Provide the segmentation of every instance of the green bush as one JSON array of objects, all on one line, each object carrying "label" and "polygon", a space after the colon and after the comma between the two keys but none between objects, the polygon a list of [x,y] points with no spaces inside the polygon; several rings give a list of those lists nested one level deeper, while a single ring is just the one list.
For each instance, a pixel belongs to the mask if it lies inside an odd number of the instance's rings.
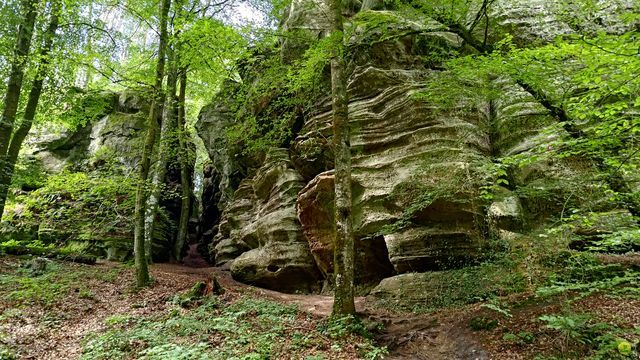
[{"label": "green bush", "polygon": [[615,359],[627,359],[637,355],[637,345],[624,338],[636,338],[640,333],[640,329],[622,329],[612,324],[594,321],[592,317],[587,314],[566,314],[564,315],[545,315],[538,318],[546,323],[546,327],[556,331],[560,334],[564,344],[563,349],[571,349],[579,345],[585,346],[592,349],[593,353],[589,358],[594,360]]},{"label": "green bush", "polygon": [[62,254],[89,253],[104,255],[107,242],[112,239],[130,239],[132,231],[131,221],[135,203],[135,181],[122,175],[96,176],[79,172],[64,172],[49,177],[42,187],[34,191],[18,196],[15,201],[22,204],[19,211],[13,211],[9,208],[4,219],[3,227],[12,229],[13,233],[25,233],[41,242],[37,246],[58,246]]}]

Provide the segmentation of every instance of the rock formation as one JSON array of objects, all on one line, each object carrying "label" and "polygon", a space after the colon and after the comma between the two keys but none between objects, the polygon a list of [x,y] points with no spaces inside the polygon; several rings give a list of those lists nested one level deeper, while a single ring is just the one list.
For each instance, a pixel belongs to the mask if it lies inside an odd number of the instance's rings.
[{"label": "rock formation", "polygon": [[[457,101],[446,103],[417,95],[431,81],[448,75],[440,66],[441,60],[476,51],[446,26],[431,19],[410,20],[374,1],[364,1],[360,15],[388,19],[387,27],[372,27],[354,20],[350,45],[349,112],[352,129],[354,231],[357,245],[357,281],[361,284],[376,284],[386,278],[374,293],[392,298],[400,296],[398,282],[432,282],[432,276],[399,274],[445,270],[473,265],[490,256],[490,239],[509,240],[560,214],[569,205],[607,213],[617,206],[605,199],[606,186],[587,186],[580,180],[599,171],[591,160],[572,157],[552,162],[533,159],[525,166],[507,169],[504,181],[499,182],[494,168],[502,156],[530,156],[534,147],[551,145],[564,131],[547,108],[526,89],[508,78],[470,79],[467,90],[472,93],[478,82],[495,90],[489,97],[475,96],[472,101],[457,94],[441,94]],[[272,149],[256,172],[247,176],[229,197],[229,154],[219,140],[230,116],[218,100],[201,113],[199,135],[204,138],[219,175],[212,187],[228,204],[219,203],[222,213],[211,251],[217,265],[230,264],[233,277],[246,282],[282,291],[308,291],[317,288],[320,281],[331,278],[333,254],[333,182],[330,137],[331,110],[328,98],[318,98],[293,142],[286,148]],[[550,1],[531,2],[502,0],[495,5],[489,37],[511,31],[522,41],[547,41],[572,30],[563,14],[556,13]],[[286,26],[293,29],[304,28],[322,37],[318,20],[301,27],[300,17],[305,15],[296,1]],[[287,57],[303,46],[286,40]],[[620,0],[616,11],[624,11],[626,2]],[[387,279],[395,275],[401,276],[400,280]],[[489,186],[494,194],[485,196]]]},{"label": "rock formation", "polygon": [[[141,153],[142,143],[148,111],[148,102],[135,91],[116,92],[85,93],[75,108],[69,110],[71,114],[85,120],[75,129],[52,133],[36,134],[29,139],[29,145],[23,157],[34,163],[36,168],[43,172],[38,175],[44,183],[46,177],[58,174],[80,175],[78,184],[92,184],[99,179],[108,183],[101,190],[114,198],[104,207],[100,192],[87,195],[92,189],[74,196],[51,189],[53,193],[41,193],[34,189],[25,189],[24,195],[33,197],[29,203],[34,207],[23,206],[7,211],[5,220],[0,227],[0,238],[23,240],[39,240],[45,243],[56,243],[61,246],[74,242],[94,253],[115,260],[123,260],[131,254],[133,229],[128,207],[122,204],[133,204],[134,188],[126,186],[132,184]],[[156,261],[168,260],[175,229],[172,218],[177,218],[180,210],[180,200],[173,197],[165,197],[154,234],[153,255]],[[179,192],[180,180],[179,170],[170,165],[167,175],[167,186],[166,193]],[[85,218],[100,213],[106,218]],[[115,183],[111,176],[118,176],[122,184]]]}]

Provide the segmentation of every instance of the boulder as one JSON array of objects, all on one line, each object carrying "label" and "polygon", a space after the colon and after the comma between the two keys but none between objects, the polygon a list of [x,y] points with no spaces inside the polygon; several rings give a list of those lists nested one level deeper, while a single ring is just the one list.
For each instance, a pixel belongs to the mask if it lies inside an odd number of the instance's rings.
[{"label": "boulder", "polygon": [[526,286],[526,280],[517,270],[506,273],[504,268],[496,265],[483,265],[463,269],[433,272],[402,274],[384,279],[370,293],[368,300],[375,304],[392,309],[417,312],[432,311],[444,307],[457,306],[484,300],[496,296],[503,296],[513,292],[522,291]]}]

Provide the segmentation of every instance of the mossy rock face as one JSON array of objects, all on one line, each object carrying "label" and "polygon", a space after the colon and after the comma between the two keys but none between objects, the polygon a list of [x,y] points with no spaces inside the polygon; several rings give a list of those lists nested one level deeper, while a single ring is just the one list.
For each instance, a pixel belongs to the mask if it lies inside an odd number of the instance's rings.
[{"label": "mossy rock face", "polygon": [[146,112],[148,106],[138,93],[126,91],[120,94],[111,92],[89,93],[80,99],[69,112],[68,116],[77,118],[78,128],[71,130],[65,130],[43,135],[27,155],[40,161],[45,170],[49,173],[58,173],[64,170],[81,171],[99,170],[108,164],[122,166],[126,169],[132,170],[139,159],[142,142],[142,132],[145,128]]},{"label": "mossy rock face", "polygon": [[404,17],[401,12],[391,11],[362,11],[353,18],[352,30],[354,34],[350,39],[350,44],[354,46],[354,51],[350,54],[357,66],[374,66],[381,69],[405,69],[409,67],[432,66],[454,57],[463,50],[463,40],[455,34],[447,31],[446,27],[429,17],[411,18]]},{"label": "mossy rock face", "polygon": [[[4,218],[4,219],[0,225],[0,242],[11,240],[22,241],[27,241],[37,239],[38,226],[34,224],[26,224],[22,223],[20,224],[12,220]],[[5,213],[10,213],[9,211],[5,211]]]},{"label": "mossy rock face", "polygon": [[576,33],[576,29],[580,29],[584,33],[596,33],[600,32],[613,33],[621,33],[632,29],[633,24],[629,22],[620,22],[620,15],[633,11],[633,1],[621,0],[609,0],[606,6],[589,8],[595,13],[589,16],[598,21],[585,21],[584,17],[585,9],[581,6],[589,6],[582,2],[566,3],[570,10],[563,11],[562,3],[544,0],[501,0],[494,3],[490,17],[494,23],[490,41],[499,41],[506,32],[514,36],[516,44],[523,46],[529,46],[533,43],[550,43],[558,37]]},{"label": "mossy rock face", "polygon": [[[37,164],[39,182],[37,187],[18,192],[15,201],[7,206],[0,229],[0,236],[18,240],[39,240],[47,244],[63,246],[74,241],[87,245],[85,249],[90,254],[115,260],[124,260],[131,254],[133,233],[132,222],[135,197],[135,182],[132,176],[140,160],[148,112],[148,103],[140,92],[126,91],[119,94],[111,92],[89,93],[79,97],[68,116],[82,119],[77,129],[41,135],[23,162]],[[153,257],[157,260],[168,260],[176,230],[173,219],[178,217],[166,212],[166,202],[162,202],[154,235]]]},{"label": "mossy rock face", "polygon": [[[505,250],[533,233],[541,234],[570,211],[606,213],[617,210],[621,204],[607,198],[608,186],[595,186],[593,180],[601,173],[593,162],[581,157],[554,157],[553,162],[540,155],[540,149],[555,150],[557,140],[570,136],[540,100],[512,79],[498,75],[478,76],[475,70],[443,66],[447,59],[474,52],[450,29],[427,17],[409,18],[388,1],[365,1],[357,15],[347,11],[349,40],[348,98],[352,171],[353,230],[356,244],[357,282],[374,284],[384,278],[378,293],[404,302],[401,282],[418,288],[415,292],[407,289],[409,308],[425,301],[428,308],[460,304],[497,292],[496,283],[515,289],[522,284],[517,273],[505,284],[495,275],[503,271],[479,264],[495,257],[493,245],[497,240]],[[237,148],[224,144],[222,132],[238,114],[255,113],[256,104],[249,104],[236,115],[221,97],[203,110],[198,127],[216,169],[213,197],[222,213],[211,253],[219,265],[230,264],[236,279],[269,288],[281,288],[290,273],[282,269],[303,259],[307,270],[314,263],[323,279],[332,278],[334,246],[332,116],[329,92],[311,98],[313,105],[301,112],[304,123],[288,149],[277,149],[280,164],[268,156],[235,187],[230,186],[232,174],[238,173]],[[506,30],[523,30],[513,34],[516,42],[542,42],[564,33],[565,27],[551,2],[533,1],[544,13],[538,19],[524,0],[495,2],[488,31],[489,43],[503,39]],[[302,0],[293,2],[283,28],[296,35],[302,32],[312,39],[325,37],[323,19],[317,16],[324,6],[304,8],[314,1]],[[301,59],[301,53],[310,45],[293,36],[281,46],[285,63]],[[467,279],[461,290],[452,285],[438,294],[438,283],[455,284],[454,275]],[[275,102],[272,88],[261,97],[260,110]],[[317,73],[326,82],[329,76],[326,67]],[[294,243],[295,247],[287,260],[283,252]],[[540,86],[563,88],[555,81]],[[538,20],[550,21],[545,32]],[[297,218],[290,217],[293,202]],[[519,29],[524,24],[532,25],[530,29]]]},{"label": "mossy rock face", "polygon": [[90,137],[91,140],[87,148],[87,152],[86,156],[92,168],[99,168],[106,165],[110,166],[117,165],[129,169],[133,169],[140,159],[140,151],[143,141],[143,131],[145,128],[145,114],[139,113],[130,114],[128,113],[113,113],[104,117],[92,125]]},{"label": "mossy rock face", "polygon": [[369,295],[369,299],[379,305],[392,309],[414,311],[428,311],[445,307],[458,306],[485,300],[494,296],[523,291],[526,287],[525,277],[514,269],[500,265],[483,265],[476,267],[470,267],[465,269],[422,273],[408,273],[384,279]]}]

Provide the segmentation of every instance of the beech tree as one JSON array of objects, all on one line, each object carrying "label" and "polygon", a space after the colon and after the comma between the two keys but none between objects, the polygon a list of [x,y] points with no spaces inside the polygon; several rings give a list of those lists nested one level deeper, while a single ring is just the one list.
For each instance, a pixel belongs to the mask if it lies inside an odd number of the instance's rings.
[{"label": "beech tree", "polygon": [[2,116],[0,119],[0,170],[3,174],[0,180],[0,215],[3,213],[8,189],[10,182],[6,182],[7,174],[12,171],[12,165],[10,164],[8,151],[18,109],[25,70],[31,45],[35,23],[37,15],[37,1],[33,0],[23,0],[21,3],[22,15],[22,19],[17,32],[13,57],[4,100]]},{"label": "beech tree", "polygon": [[4,171],[0,172],[0,217],[3,212],[4,207],[19,153],[24,141],[32,127],[43,89],[44,81],[48,74],[51,60],[50,55],[54,42],[55,34],[59,25],[59,19],[61,8],[60,1],[55,0],[51,2],[50,15],[50,19],[43,37],[43,43],[38,53],[37,59],[38,63],[35,77],[32,82],[27,102],[21,122],[12,134],[7,151],[5,159],[5,167]]},{"label": "beech tree", "polygon": [[152,100],[147,121],[147,131],[141,161],[139,167],[139,174],[138,183],[136,191],[134,236],[134,251],[136,270],[136,283],[138,287],[142,287],[147,286],[149,282],[148,259],[145,248],[145,213],[147,197],[147,182],[151,165],[151,158],[156,140],[157,124],[158,117],[161,112],[161,105],[163,101],[163,80],[165,73],[166,52],[168,39],[167,24],[169,11],[171,4],[171,0],[162,0],[159,4],[159,12],[160,16],[159,29],[159,41]]},{"label": "beech tree", "polygon": [[331,76],[333,121],[333,146],[335,153],[335,210],[334,214],[336,231],[334,254],[334,264],[335,290],[332,316],[342,316],[355,314],[354,293],[354,271],[355,254],[352,226],[351,158],[350,149],[350,134],[348,114],[347,78],[344,54],[344,30],[341,0],[329,0],[330,16],[330,35],[332,39],[331,56]]}]

